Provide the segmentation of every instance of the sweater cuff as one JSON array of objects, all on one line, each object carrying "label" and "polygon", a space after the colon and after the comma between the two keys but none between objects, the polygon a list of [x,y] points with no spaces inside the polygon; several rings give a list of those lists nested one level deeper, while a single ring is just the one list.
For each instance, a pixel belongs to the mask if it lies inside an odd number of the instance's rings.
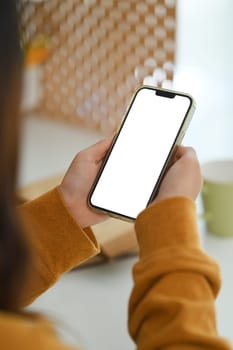
[{"label": "sweater cuff", "polygon": [[136,221],[135,227],[140,250],[140,257],[146,257],[151,254],[166,247],[178,246],[182,246],[194,248],[200,248],[200,241],[197,224],[196,211],[195,203],[189,197],[173,197],[171,198],[165,199],[155,203],[143,211],[138,217]]},{"label": "sweater cuff", "polygon": [[99,253],[99,246],[91,229],[87,227],[84,231],[74,219],[65,205],[58,189],[56,188],[38,198],[21,206],[20,211],[24,223],[35,255],[39,256],[47,270],[54,278],[58,278],[61,273],[71,269],[91,257]]}]

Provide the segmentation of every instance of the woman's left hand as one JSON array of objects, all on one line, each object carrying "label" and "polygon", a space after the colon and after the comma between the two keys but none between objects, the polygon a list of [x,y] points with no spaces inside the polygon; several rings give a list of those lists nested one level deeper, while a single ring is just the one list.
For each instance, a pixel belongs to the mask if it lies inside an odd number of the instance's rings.
[{"label": "woman's left hand", "polygon": [[88,205],[87,200],[91,187],[102,163],[102,161],[111,144],[113,137],[103,140],[77,154],[70,166],[59,188],[65,203],[74,218],[82,228],[96,224],[107,219],[107,215],[97,213],[91,210]]}]

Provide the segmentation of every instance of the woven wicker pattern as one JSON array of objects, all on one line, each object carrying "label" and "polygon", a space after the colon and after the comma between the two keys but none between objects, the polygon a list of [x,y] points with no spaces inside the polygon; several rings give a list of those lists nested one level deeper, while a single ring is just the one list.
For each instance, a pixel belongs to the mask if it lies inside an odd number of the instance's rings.
[{"label": "woven wicker pattern", "polygon": [[106,133],[113,131],[121,119],[132,94],[138,86],[144,83],[170,87],[173,75],[175,40],[175,0],[155,0],[131,1],[121,0],[117,1],[109,0],[51,0],[40,3],[21,2],[20,9],[23,37],[27,43],[38,33],[50,36],[50,55],[43,67],[43,97],[38,108],[44,115],[78,125],[99,129]]}]

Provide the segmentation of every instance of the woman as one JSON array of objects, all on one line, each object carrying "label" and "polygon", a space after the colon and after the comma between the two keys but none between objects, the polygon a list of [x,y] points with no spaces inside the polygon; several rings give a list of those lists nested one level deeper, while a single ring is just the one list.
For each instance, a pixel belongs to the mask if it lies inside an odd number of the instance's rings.
[{"label": "woman", "polygon": [[[22,307],[28,304],[55,282],[61,274],[97,253],[100,250],[89,226],[104,220],[105,216],[91,212],[87,205],[87,194],[99,168],[102,159],[109,147],[111,140],[102,141],[77,155],[60,186],[41,197],[20,207],[16,213],[14,196],[17,171],[17,158],[20,92],[22,61],[19,45],[15,5],[14,0],[3,0],[0,4],[0,75],[1,79],[0,96],[0,125],[1,141],[0,202],[1,209],[0,230],[0,341],[1,349],[68,350],[60,341],[49,322],[41,316],[24,312]],[[217,265],[201,249],[197,231],[195,207],[194,201],[201,187],[201,178],[199,166],[195,153],[192,149],[180,147],[177,153],[177,159],[166,175],[155,202],[138,216],[135,227],[140,249],[139,261],[134,268],[134,286],[129,304],[129,331],[139,349],[230,349],[230,345],[218,336],[216,329],[214,301],[220,286],[220,279]]]}]

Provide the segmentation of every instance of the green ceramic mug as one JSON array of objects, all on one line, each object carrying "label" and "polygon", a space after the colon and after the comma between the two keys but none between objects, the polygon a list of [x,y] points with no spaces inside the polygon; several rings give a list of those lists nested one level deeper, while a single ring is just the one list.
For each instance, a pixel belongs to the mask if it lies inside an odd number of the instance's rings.
[{"label": "green ceramic mug", "polygon": [[202,173],[204,182],[202,192],[202,199],[204,212],[203,216],[206,221],[208,232],[221,236],[233,236],[233,160],[220,160],[207,163],[202,166]]}]

